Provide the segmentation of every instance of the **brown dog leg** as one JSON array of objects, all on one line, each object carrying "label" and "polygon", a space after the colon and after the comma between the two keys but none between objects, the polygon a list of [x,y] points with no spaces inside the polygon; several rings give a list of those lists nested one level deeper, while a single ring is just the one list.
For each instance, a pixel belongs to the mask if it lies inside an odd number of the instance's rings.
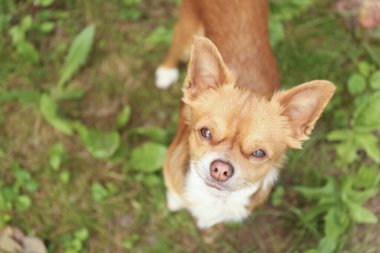
[{"label": "brown dog leg", "polygon": [[186,52],[187,49],[190,48],[194,35],[198,34],[202,28],[201,21],[197,13],[197,11],[192,0],[183,0],[180,6],[179,15],[179,19],[175,27],[171,47],[165,59],[156,71],[156,85],[158,88],[165,89],[169,87],[173,83],[177,81],[178,77],[178,71],[177,66],[180,60]]}]

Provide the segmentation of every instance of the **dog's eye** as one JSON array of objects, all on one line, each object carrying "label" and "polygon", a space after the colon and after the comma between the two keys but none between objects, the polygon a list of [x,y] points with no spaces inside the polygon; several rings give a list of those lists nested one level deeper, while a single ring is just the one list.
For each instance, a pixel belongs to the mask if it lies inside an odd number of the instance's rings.
[{"label": "dog's eye", "polygon": [[200,129],[200,134],[206,139],[210,140],[212,136],[211,137],[211,133],[209,129],[207,128],[204,128]]},{"label": "dog's eye", "polygon": [[266,152],[264,150],[260,149],[259,149],[255,151],[251,154],[254,158],[262,159],[266,156]]}]

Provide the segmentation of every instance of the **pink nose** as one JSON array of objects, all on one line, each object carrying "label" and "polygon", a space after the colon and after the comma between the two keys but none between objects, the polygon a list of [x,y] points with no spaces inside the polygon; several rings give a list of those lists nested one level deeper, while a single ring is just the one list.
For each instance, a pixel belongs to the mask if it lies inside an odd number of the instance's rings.
[{"label": "pink nose", "polygon": [[219,160],[216,160],[212,162],[210,166],[210,173],[211,175],[215,180],[223,182],[229,179],[234,173],[234,169],[232,165],[230,163]]}]

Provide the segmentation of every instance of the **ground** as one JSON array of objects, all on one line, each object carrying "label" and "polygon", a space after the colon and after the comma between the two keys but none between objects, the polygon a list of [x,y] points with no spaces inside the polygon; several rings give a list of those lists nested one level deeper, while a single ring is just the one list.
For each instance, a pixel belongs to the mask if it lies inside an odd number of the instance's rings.
[{"label": "ground", "polygon": [[[11,101],[2,104],[0,114],[0,177],[7,186],[13,182],[12,168],[17,164],[28,171],[39,184],[38,190],[31,192],[32,205],[25,212],[12,208],[10,224],[43,239],[51,252],[67,252],[75,232],[84,228],[90,234],[76,252],[276,252],[301,252],[318,244],[323,232],[320,228],[313,233],[300,224],[297,214],[308,205],[292,187],[296,185],[316,186],[322,184],[324,174],[341,175],[333,171],[334,150],[326,139],[326,134],[336,128],[331,107],[324,115],[318,124],[312,137],[301,151],[290,151],[278,184],[286,191],[279,205],[274,205],[272,199],[257,209],[244,224],[229,224],[224,237],[212,245],[205,245],[188,212],[170,213],[165,204],[165,191],[160,170],[150,174],[152,181],[144,180],[148,176],[129,165],[131,152],[122,152],[121,159],[96,159],[86,149],[80,138],[63,134],[52,127],[41,115],[36,105]],[[87,62],[68,85],[87,89],[83,99],[61,102],[61,111],[67,118],[79,120],[87,126],[106,131],[113,129],[115,119],[124,106],[129,105],[132,111],[131,118],[127,125],[119,129],[122,149],[131,150],[147,138],[139,136],[131,136],[129,129],[154,126],[165,130],[166,136],[161,142],[168,145],[175,131],[178,108],[181,95],[181,81],[167,90],[156,90],[154,83],[154,71],[164,56],[170,44],[170,33],[177,15],[177,2],[165,0],[151,1],[57,1],[49,9],[55,13],[61,12],[64,18],[53,17],[58,21],[53,33],[45,36],[29,34],[30,40],[36,45],[41,54],[40,64],[32,65],[20,61],[10,43],[0,42],[1,55],[0,60],[0,92],[22,89],[47,92],[57,81],[69,43],[87,24],[96,23],[95,43]],[[349,26],[335,10],[335,2],[323,0],[314,4],[307,10],[284,23],[285,36],[274,48],[281,71],[282,87],[286,88],[314,79],[326,79],[334,82],[341,91],[359,60],[376,63],[376,56],[365,47],[372,39],[362,30],[363,35],[357,36],[357,30]],[[343,252],[380,252],[380,225],[362,225],[351,230]],[[58,171],[51,168],[49,161],[49,147],[61,142],[67,151],[66,157]],[[23,4],[18,3],[11,22],[17,23],[26,12],[35,15],[40,9],[31,8],[28,2]],[[91,187],[96,183],[107,186],[108,192],[104,198],[96,199]],[[379,196],[366,204],[380,217]],[[60,171],[67,171],[71,177],[69,181],[61,180]],[[136,7],[139,11],[136,18],[125,12]],[[9,36],[5,30],[0,34],[9,42]],[[350,102],[350,97],[341,97],[342,101]],[[182,81],[185,71],[184,64],[181,69]]]}]

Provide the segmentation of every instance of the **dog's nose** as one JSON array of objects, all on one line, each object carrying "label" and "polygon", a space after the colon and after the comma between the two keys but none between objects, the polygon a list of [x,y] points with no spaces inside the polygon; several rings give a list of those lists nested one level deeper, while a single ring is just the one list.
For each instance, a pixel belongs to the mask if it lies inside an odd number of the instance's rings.
[{"label": "dog's nose", "polygon": [[232,165],[230,163],[219,160],[216,160],[212,162],[210,166],[210,173],[211,175],[215,180],[223,182],[229,179],[234,173],[234,169]]}]

